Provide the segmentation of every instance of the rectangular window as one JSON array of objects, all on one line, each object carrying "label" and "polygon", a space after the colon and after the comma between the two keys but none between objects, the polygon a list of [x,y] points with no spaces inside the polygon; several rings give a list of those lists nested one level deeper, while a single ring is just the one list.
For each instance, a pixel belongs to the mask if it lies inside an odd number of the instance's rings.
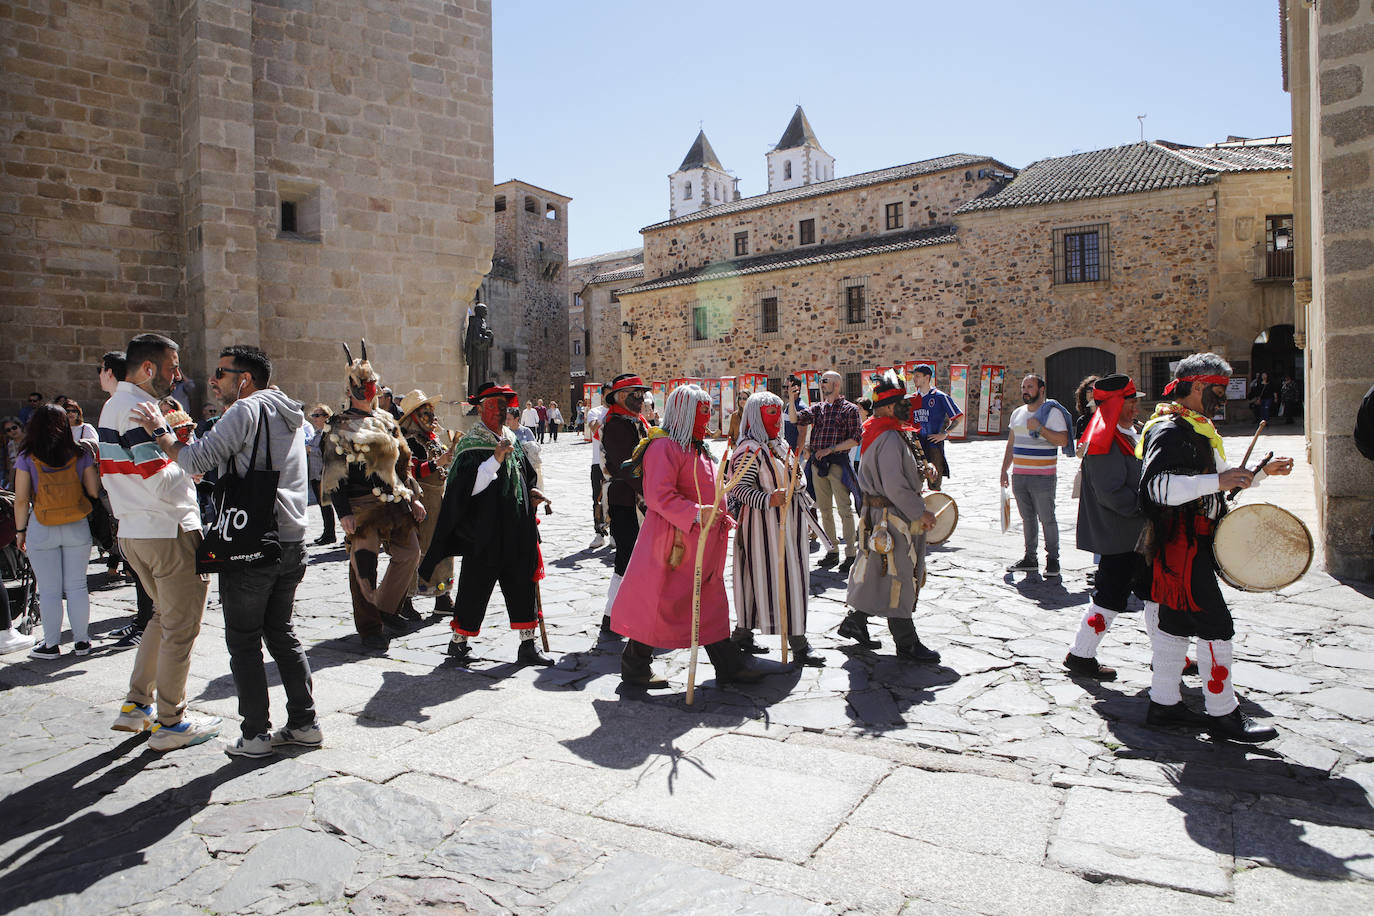
[{"label": "rectangular window", "polygon": [[280,206],[281,212],[280,227],[280,231],[284,233],[297,233],[297,214],[296,203],[293,201],[282,200]]},{"label": "rectangular window", "polygon": [[1108,280],[1108,240],[1107,223],[1053,230],[1054,260],[1054,284],[1088,283]]},{"label": "rectangular window", "polygon": [[573,353],[576,357],[582,355],[582,342],[579,340],[573,340]]},{"label": "rectangular window", "polygon": [[780,330],[778,297],[770,296],[760,300],[760,330],[762,334],[776,334]]},{"label": "rectangular window", "polygon": [[1266,215],[1265,246],[1265,278],[1291,278],[1294,274],[1294,223],[1292,215]]},{"label": "rectangular window", "polygon": [[890,203],[885,206],[886,229],[891,230],[903,227],[903,205],[900,201],[895,203]]},{"label": "rectangular window", "polygon": [[815,218],[802,220],[799,222],[798,239],[800,245],[809,245],[815,243]]},{"label": "rectangular window", "polygon": [[695,306],[692,311],[692,335],[694,341],[707,341],[710,337],[709,307],[705,306]]},{"label": "rectangular window", "polygon": [[863,372],[845,372],[844,376],[845,396],[848,400],[855,401],[859,400],[863,396],[862,385]]},{"label": "rectangular window", "polygon": [[515,372],[517,368],[516,361],[516,351],[512,349],[507,349],[503,351],[503,371]]},{"label": "rectangular window", "polygon": [[322,240],[322,208],[321,189],[319,185],[288,178],[279,178],[277,183],[279,226],[278,236],[298,241],[318,242]]},{"label": "rectangular window", "polygon": [[852,285],[844,287],[844,320],[846,324],[861,324],[867,322],[866,301],[866,287],[862,285]]},{"label": "rectangular window", "polygon": [[748,255],[748,231],[740,232],[734,234],[734,255],[737,257]]},{"label": "rectangular window", "polygon": [[1194,351],[1184,350],[1160,351],[1141,353],[1141,390],[1145,391],[1151,399],[1160,400],[1164,398],[1163,389],[1174,376],[1170,365],[1190,355]]},{"label": "rectangular window", "polygon": [[783,397],[783,381],[782,377],[769,377],[767,381],[767,390],[771,393]]}]

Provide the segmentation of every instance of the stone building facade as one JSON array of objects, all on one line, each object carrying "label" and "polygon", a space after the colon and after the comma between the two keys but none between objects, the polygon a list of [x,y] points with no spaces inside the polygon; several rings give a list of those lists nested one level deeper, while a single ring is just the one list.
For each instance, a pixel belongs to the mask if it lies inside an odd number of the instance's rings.
[{"label": "stone building facade", "polygon": [[[1006,365],[1009,380],[1031,370],[1048,376],[1053,394],[1065,399],[1087,371],[1126,371],[1159,392],[1171,360],[1198,349],[1216,349],[1247,368],[1253,339],[1271,324],[1293,321],[1289,279],[1263,276],[1275,265],[1264,253],[1264,228],[1273,217],[1291,216],[1290,146],[1281,139],[1198,148],[1156,141],[1037,162],[1018,174],[992,157],[958,154],[742,199],[644,228],[644,279],[619,293],[623,316],[637,331],[626,343],[626,364],[655,379],[765,372],[773,381],[800,369],[836,369],[856,394],[869,369],[917,358],[937,359],[944,386],[950,362],[970,364],[972,380],[982,365]],[[1004,397],[1003,424],[1013,404]]]},{"label": "stone building facade", "polygon": [[635,284],[643,275],[643,247],[609,252],[569,262],[569,330],[571,353],[571,380],[572,404],[582,398],[582,384],[586,382],[604,382],[620,374],[622,335],[618,290]]},{"label": "stone building facade", "polygon": [[570,369],[569,326],[567,316],[569,277],[567,268],[568,206],[572,198],[515,179],[494,186],[495,250],[490,274],[484,279],[476,299],[487,304],[494,338],[489,363],[491,380],[514,387],[523,400],[555,400],[565,407]]},{"label": "stone building facade", "polygon": [[1326,567],[1334,574],[1374,581],[1374,464],[1362,457],[1352,441],[1356,410],[1374,381],[1374,314],[1369,292],[1374,283],[1374,8],[1357,0],[1323,0],[1321,4],[1281,1],[1284,87],[1291,93],[1294,151],[1294,210],[1297,236],[1295,276],[1298,343],[1306,348],[1306,423]]},{"label": "stone building facade", "polygon": [[12,401],[31,388],[69,393],[93,406],[101,400],[93,368],[102,353],[147,330],[168,334],[183,343],[182,366],[202,386],[221,345],[258,343],[273,356],[281,386],[302,399],[338,402],[343,392],[341,340],[364,338],[385,382],[402,390],[417,384],[451,402],[463,397],[462,314],[491,260],[492,105],[490,4],[484,0],[397,0],[387,4],[310,0],[288,4],[239,0],[129,0],[62,4],[17,0],[0,9],[0,30],[11,53],[0,59],[9,101],[0,117],[8,143],[0,204],[0,319],[8,330],[0,338],[0,398]]}]

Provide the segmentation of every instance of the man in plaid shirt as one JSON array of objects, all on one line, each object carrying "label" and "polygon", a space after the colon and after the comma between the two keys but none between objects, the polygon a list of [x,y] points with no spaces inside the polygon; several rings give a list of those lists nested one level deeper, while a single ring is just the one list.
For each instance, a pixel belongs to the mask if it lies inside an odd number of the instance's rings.
[{"label": "man in plaid shirt", "polygon": [[797,411],[799,427],[812,426],[808,447],[802,451],[802,457],[812,463],[812,481],[822,525],[832,544],[838,543],[835,537],[834,511],[839,511],[845,547],[845,557],[841,563],[838,553],[833,549],[817,564],[822,568],[839,567],[839,573],[846,576],[855,559],[855,522],[850,492],[844,478],[850,450],[859,444],[861,433],[860,414],[857,405],[843,397],[842,378],[838,372],[828,371],[821,376],[822,403]]}]

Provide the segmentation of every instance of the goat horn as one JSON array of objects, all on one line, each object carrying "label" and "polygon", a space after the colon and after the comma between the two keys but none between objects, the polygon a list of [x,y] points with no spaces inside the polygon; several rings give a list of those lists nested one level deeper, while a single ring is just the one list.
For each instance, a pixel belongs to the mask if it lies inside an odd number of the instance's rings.
[{"label": "goat horn", "polygon": [[342,344],[342,345],[346,355],[347,365],[351,368],[353,360],[350,350],[346,342]]},{"label": "goat horn", "polygon": [[361,339],[361,345],[362,359],[364,362],[368,361],[366,343],[365,339]]}]

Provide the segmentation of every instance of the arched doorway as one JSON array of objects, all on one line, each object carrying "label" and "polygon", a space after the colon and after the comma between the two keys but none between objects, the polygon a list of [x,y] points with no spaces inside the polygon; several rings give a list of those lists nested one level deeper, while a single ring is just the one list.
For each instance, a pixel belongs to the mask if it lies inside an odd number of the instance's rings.
[{"label": "arched doorway", "polygon": [[1286,375],[1301,380],[1303,367],[1303,353],[1296,346],[1294,340],[1294,326],[1286,324],[1272,326],[1258,335],[1251,349],[1251,377],[1262,371],[1268,371],[1272,377],[1279,381]]},{"label": "arched doorway", "polygon": [[1073,399],[1075,390],[1083,378],[1089,375],[1104,375],[1116,372],[1116,355],[1108,351],[1090,347],[1075,347],[1062,350],[1047,357],[1045,363],[1046,369],[1045,373],[1048,395],[1073,410]]}]

